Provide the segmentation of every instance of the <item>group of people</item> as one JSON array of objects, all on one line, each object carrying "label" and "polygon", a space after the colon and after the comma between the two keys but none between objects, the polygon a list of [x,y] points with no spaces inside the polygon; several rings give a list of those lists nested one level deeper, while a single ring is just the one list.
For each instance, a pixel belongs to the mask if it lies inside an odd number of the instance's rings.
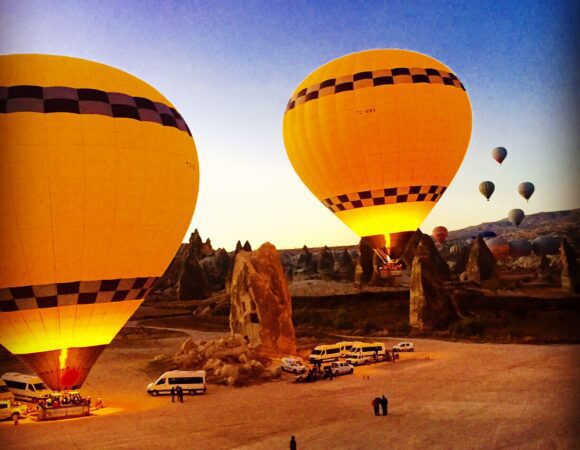
[{"label": "group of people", "polygon": [[334,377],[332,370],[330,366],[325,366],[322,370],[319,365],[315,365],[314,367],[309,369],[307,373],[304,381],[308,382],[312,382],[321,379],[328,380],[332,380]]},{"label": "group of people", "polygon": [[176,395],[178,400],[182,404],[184,400],[184,395],[182,386],[177,386],[172,387],[170,392],[171,394],[171,402],[174,404],[175,400]]},{"label": "group of people", "polygon": [[90,396],[86,397],[82,397],[78,392],[69,392],[71,393],[64,392],[66,393],[54,394],[50,394],[45,398],[38,401],[38,406],[44,408],[56,408],[68,406],[90,406],[91,401]]},{"label": "group of people", "polygon": [[382,397],[377,397],[373,399],[372,403],[371,403],[374,411],[374,415],[377,416],[381,415],[380,413],[380,409],[382,409],[382,415],[384,416],[388,415],[388,400],[383,393]]}]

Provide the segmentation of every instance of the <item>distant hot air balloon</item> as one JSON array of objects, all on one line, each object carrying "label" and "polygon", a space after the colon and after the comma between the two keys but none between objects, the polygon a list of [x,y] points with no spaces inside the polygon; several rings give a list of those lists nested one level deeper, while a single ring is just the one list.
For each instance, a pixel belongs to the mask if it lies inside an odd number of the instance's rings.
[{"label": "distant hot air balloon", "polygon": [[558,237],[547,235],[539,236],[532,240],[532,247],[534,254],[540,256],[556,254],[560,251],[560,240]]},{"label": "distant hot air balloon", "polygon": [[442,226],[438,226],[433,229],[432,234],[433,238],[437,243],[441,245],[446,239],[448,235],[448,231],[446,227]]},{"label": "distant hot air balloon", "polygon": [[509,211],[508,216],[509,220],[516,226],[519,226],[523,220],[525,216],[525,214],[523,210],[519,209],[513,209]]},{"label": "distant hot air balloon", "polygon": [[495,186],[493,182],[489,181],[485,181],[481,183],[480,182],[479,189],[480,193],[489,201],[489,200],[493,193],[495,189]]},{"label": "distant hot air balloon", "polygon": [[470,139],[472,119],[469,100],[462,83],[446,66],[431,57],[410,51],[385,49],[365,51],[341,57],[317,69],[302,81],[291,96],[284,115],[283,128],[285,146],[290,161],[303,182],[322,203],[357,234],[362,237],[377,251],[386,247],[392,257],[397,257],[408,239],[420,225],[450,184],[463,159]]},{"label": "distant hot air balloon", "polygon": [[510,251],[510,257],[514,259],[525,256],[529,256],[532,252],[532,244],[528,240],[524,239],[516,239],[509,242]]},{"label": "distant hot air balloon", "polygon": [[507,155],[507,150],[503,147],[497,147],[492,150],[492,156],[494,160],[495,160],[501,165]]},{"label": "distant hot air balloon", "polygon": [[535,190],[535,186],[530,182],[524,182],[518,185],[518,193],[528,201],[534,192]]},{"label": "distant hot air balloon", "polygon": [[500,237],[495,237],[490,239],[486,241],[486,244],[494,256],[497,261],[504,261],[508,258],[510,253],[510,249],[509,244],[503,237],[499,236]]},{"label": "distant hot air balloon", "polygon": [[0,82],[4,96],[0,132],[0,178],[2,182],[0,197],[0,343],[34,370],[52,390],[80,388],[97,358],[135,311],[174,256],[187,229],[196,204],[199,175],[196,148],[186,123],[170,102],[151,86],[127,73],[105,65],[75,58],[46,55],[0,55]]}]

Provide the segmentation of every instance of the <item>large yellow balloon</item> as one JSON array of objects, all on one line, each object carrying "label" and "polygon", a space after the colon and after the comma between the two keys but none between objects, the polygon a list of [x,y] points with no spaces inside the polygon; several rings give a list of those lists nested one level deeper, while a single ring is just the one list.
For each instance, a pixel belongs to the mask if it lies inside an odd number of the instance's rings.
[{"label": "large yellow balloon", "polygon": [[471,112],[469,100],[463,85],[450,69],[431,57],[415,52],[400,50],[369,50],[341,57],[324,65],[313,72],[297,87],[288,104],[284,117],[283,129],[285,146],[292,165],[305,184],[320,201],[357,234],[380,246],[399,236],[407,236],[419,226],[450,184],[465,155],[471,134]]},{"label": "large yellow balloon", "polygon": [[0,57],[0,256],[0,344],[21,357],[53,390],[81,386],[95,360],[142,302],[145,295],[172,259],[188,227],[196,204],[199,176],[195,144],[183,119],[168,100],[146,83],[126,73],[108,66],[80,59],[46,55],[12,55]]}]

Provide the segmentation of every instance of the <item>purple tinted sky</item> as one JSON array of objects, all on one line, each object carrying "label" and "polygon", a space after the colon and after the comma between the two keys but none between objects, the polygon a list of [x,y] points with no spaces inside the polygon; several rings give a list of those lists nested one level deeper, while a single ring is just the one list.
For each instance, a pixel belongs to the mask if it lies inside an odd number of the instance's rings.
[{"label": "purple tinted sky", "polygon": [[[578,77],[578,2],[570,1],[462,1],[317,2],[183,1],[20,1],[0,1],[0,53],[55,53],[91,59],[126,70],[155,86],[176,105],[190,126],[198,146],[202,179],[198,205],[192,224],[217,245],[232,247],[237,239],[248,239],[256,245],[267,239],[281,247],[357,242],[357,237],[328,212],[304,188],[286,158],[281,133],[282,116],[286,102],[296,85],[319,65],[347,53],[370,48],[403,48],[427,53],[451,67],[468,88],[474,114],[472,142],[463,165],[451,187],[422,226],[427,231],[440,223],[451,229],[505,217],[509,208],[520,207],[528,213],[579,207],[579,183],[577,95]],[[528,179],[538,188],[529,204],[517,195],[516,185]],[[486,178],[496,183],[496,192],[488,204],[477,191],[478,183]],[[490,149],[501,144],[511,152],[501,169],[489,156]]]}]

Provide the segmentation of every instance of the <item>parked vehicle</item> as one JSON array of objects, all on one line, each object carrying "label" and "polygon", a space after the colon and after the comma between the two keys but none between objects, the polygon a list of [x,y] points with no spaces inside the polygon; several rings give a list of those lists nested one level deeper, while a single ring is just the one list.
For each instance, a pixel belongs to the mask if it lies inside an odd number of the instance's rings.
[{"label": "parked vehicle", "polygon": [[166,372],[158,378],[155,382],[151,383],[147,386],[147,393],[153,396],[172,393],[170,388],[180,386],[183,390],[184,394],[188,394],[193,395],[199,393],[203,393],[207,391],[206,376],[206,371],[182,371],[175,370]]},{"label": "parked vehicle", "polygon": [[300,360],[290,357],[286,357],[281,359],[282,363],[281,370],[289,372],[299,374],[306,372],[307,368]]},{"label": "parked vehicle", "polygon": [[0,400],[0,420],[10,419],[14,420],[16,417],[21,417],[26,416],[28,408],[26,406],[10,400]]},{"label": "parked vehicle", "polygon": [[386,359],[386,351],[385,344],[376,342],[374,343],[360,343],[354,343],[348,355],[348,359],[349,358],[357,357],[358,355],[362,355],[376,361],[380,361]]},{"label": "parked vehicle", "polygon": [[371,362],[371,357],[363,355],[364,354],[358,353],[350,356],[346,359],[346,363],[353,366],[358,366],[368,364],[372,363]]},{"label": "parked vehicle", "polygon": [[394,352],[414,352],[414,347],[413,343],[409,342],[401,342],[392,348],[393,353]]},{"label": "parked vehicle", "polygon": [[354,372],[354,366],[346,362],[339,361],[337,362],[332,362],[330,366],[333,376],[337,376],[347,374],[353,374]]},{"label": "parked vehicle", "polygon": [[333,344],[331,345],[321,345],[316,347],[309,356],[309,362],[315,364],[327,362],[337,361],[340,356],[340,346],[337,344]]},{"label": "parked vehicle", "polygon": [[0,400],[8,400],[13,401],[14,399],[14,394],[10,391],[8,387],[4,381],[0,379]]},{"label": "parked vehicle", "polygon": [[338,342],[336,345],[340,346],[340,356],[342,357],[346,357],[350,351],[352,347],[355,342],[349,341],[341,341],[343,342]]},{"label": "parked vehicle", "polygon": [[1,378],[7,386],[14,396],[16,400],[26,401],[36,403],[38,400],[46,398],[52,391],[46,387],[40,378],[36,376],[12,372],[4,373]]}]

